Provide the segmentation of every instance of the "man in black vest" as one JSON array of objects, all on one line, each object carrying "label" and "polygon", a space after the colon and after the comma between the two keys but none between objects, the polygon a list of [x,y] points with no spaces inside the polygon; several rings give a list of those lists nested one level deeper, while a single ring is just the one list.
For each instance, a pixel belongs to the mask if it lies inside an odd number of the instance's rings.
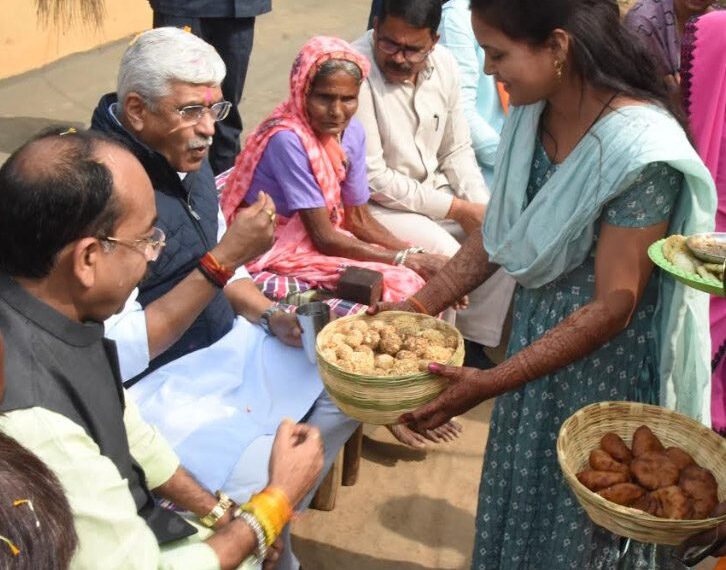
[{"label": "man in black vest", "polygon": [[154,13],[153,24],[155,28],[169,26],[190,28],[192,32],[211,44],[219,54],[226,65],[227,73],[221,87],[224,97],[232,103],[228,116],[218,124],[209,158],[213,173],[218,174],[232,167],[236,157],[240,150],[240,136],[243,124],[238,109],[245,83],[249,61],[253,45],[256,16],[269,12],[271,8],[271,0],[149,0]]},{"label": "man in black vest", "polygon": [[[267,483],[266,465],[276,427],[284,417],[318,426],[325,444],[324,473],[358,424],[341,413],[324,392],[316,366],[308,361],[300,348],[300,332],[296,319],[264,296],[243,268],[236,271],[217,255],[218,240],[227,241],[213,176],[206,156],[217,123],[231,106],[224,101],[220,87],[225,72],[224,63],[211,46],[193,34],[169,27],[150,30],[137,37],[124,53],[119,70],[117,92],[103,97],[94,113],[91,127],[109,134],[129,148],[142,163],[154,186],[159,227],[167,234],[167,246],[139,286],[137,300],[129,303],[121,316],[107,323],[107,335],[117,342],[122,374],[145,420],[159,428],[195,478],[210,489],[220,489],[241,502]],[[179,298],[178,289],[190,275],[201,272],[218,290],[203,306],[193,308],[168,300]],[[268,231],[275,225],[275,215],[272,201],[265,195],[251,207],[261,211]],[[298,563],[286,547],[279,569],[296,570]],[[260,228],[250,225],[246,233],[254,235]],[[162,341],[159,331],[174,333]],[[246,207],[239,215],[249,216]]]},{"label": "man in black vest", "polygon": [[[125,300],[163,248],[165,236],[154,225],[156,218],[153,190],[144,169],[126,148],[101,136],[72,130],[40,136],[17,150],[0,169],[0,330],[5,339],[5,389],[0,408],[0,429],[37,454],[54,471],[68,495],[80,541],[74,563],[80,567],[129,568],[234,568],[261,546],[258,524],[246,514],[233,518],[229,502],[206,491],[187,473],[160,434],[143,421],[122,388],[114,342],[104,339],[103,321],[123,307]],[[270,465],[270,485],[281,489],[294,505],[313,485],[323,464],[319,433],[313,428],[284,421],[278,432]],[[207,539],[179,515],[159,507],[149,489],[214,525],[216,533]],[[227,252],[241,262],[240,249],[228,248]]]}]

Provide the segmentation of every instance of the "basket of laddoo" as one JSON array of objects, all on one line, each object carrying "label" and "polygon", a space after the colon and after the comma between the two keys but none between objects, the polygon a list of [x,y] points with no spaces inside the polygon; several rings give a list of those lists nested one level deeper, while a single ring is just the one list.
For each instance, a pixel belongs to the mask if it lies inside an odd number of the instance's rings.
[{"label": "basket of laddoo", "polygon": [[679,545],[692,535],[715,527],[726,520],[726,515],[713,518],[712,513],[719,502],[726,500],[726,440],[693,419],[663,407],[633,402],[620,401],[595,403],[581,409],[563,423],[557,441],[557,455],[564,477],[580,504],[594,523],[618,535],[644,542],[668,545]]},{"label": "basket of laddoo", "polygon": [[428,365],[433,362],[460,367],[464,358],[464,342],[460,333],[448,323],[427,315],[398,311],[386,311],[375,315],[359,314],[335,320],[326,325],[317,336],[316,347],[318,366],[327,392],[335,404],[347,415],[363,422],[381,425],[397,423],[399,416],[431,401],[447,386],[447,380],[428,372]]}]

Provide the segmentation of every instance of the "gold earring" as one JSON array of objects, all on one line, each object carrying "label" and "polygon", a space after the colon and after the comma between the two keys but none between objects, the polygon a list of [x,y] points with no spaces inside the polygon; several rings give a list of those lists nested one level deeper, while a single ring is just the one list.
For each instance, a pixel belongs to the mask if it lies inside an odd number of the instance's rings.
[{"label": "gold earring", "polygon": [[564,64],[562,60],[555,59],[553,64],[557,80],[559,83],[562,79],[563,71]]},{"label": "gold earring", "polygon": [[6,537],[2,535],[0,535],[0,541],[5,543],[14,557],[16,557],[20,554],[20,550],[11,540]]}]

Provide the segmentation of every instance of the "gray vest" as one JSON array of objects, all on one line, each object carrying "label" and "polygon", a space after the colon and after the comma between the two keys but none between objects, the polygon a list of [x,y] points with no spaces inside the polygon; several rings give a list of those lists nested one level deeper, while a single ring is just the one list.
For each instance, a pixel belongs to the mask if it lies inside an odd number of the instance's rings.
[{"label": "gray vest", "polygon": [[99,447],[101,453],[115,464],[122,478],[126,479],[139,515],[143,517],[161,544],[193,534],[197,531],[177,514],[159,507],[148,488],[144,472],[131,455],[123,419],[124,402],[115,344],[103,337],[103,325],[96,323],[81,323],[70,320],[26,291],[12,277],[0,272],[0,326],[5,342],[5,394],[0,406],[0,412],[39,407],[63,415],[84,429]]}]

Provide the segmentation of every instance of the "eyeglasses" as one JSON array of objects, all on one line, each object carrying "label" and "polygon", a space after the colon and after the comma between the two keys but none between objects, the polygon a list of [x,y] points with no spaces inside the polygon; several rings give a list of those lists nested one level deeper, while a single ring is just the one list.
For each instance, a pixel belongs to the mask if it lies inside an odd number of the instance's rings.
[{"label": "eyeglasses", "polygon": [[384,53],[392,56],[400,52],[401,52],[405,60],[412,63],[421,63],[430,54],[433,49],[433,47],[427,50],[423,50],[406,46],[385,38],[376,38],[376,46]]},{"label": "eyeglasses", "polygon": [[228,101],[220,101],[208,107],[203,105],[190,105],[175,109],[183,121],[192,123],[196,123],[200,121],[207,112],[216,121],[221,121],[227,117],[232,107],[232,103]]},{"label": "eyeglasses", "polygon": [[159,228],[153,226],[151,235],[147,237],[135,239],[126,239],[109,236],[99,238],[100,241],[113,244],[118,244],[133,248],[141,252],[145,257],[148,262],[153,262],[157,260],[165,244],[165,233]]}]

